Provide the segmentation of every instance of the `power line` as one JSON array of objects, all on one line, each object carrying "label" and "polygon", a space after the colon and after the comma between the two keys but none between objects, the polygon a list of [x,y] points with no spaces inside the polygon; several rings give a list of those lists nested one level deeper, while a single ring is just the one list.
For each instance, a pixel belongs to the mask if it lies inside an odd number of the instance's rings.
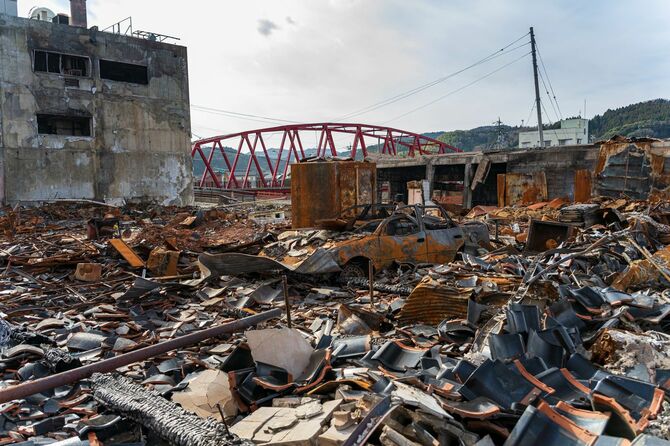
[{"label": "power line", "polygon": [[[529,34],[527,33],[498,50],[470,65],[457,71],[439,78],[435,80],[399,94],[387,99],[334,119],[335,121],[339,121],[370,112],[399,101],[413,95],[418,93],[447,80],[470,69],[494,59],[502,55],[510,47],[526,37]],[[530,41],[509,50],[507,54],[530,43]]]},{"label": "power line", "polygon": [[530,124],[530,119],[534,109],[535,109],[536,103],[535,99],[534,101],[533,99],[531,108],[527,118],[525,122],[527,127],[531,127]]},{"label": "power line", "polygon": [[275,118],[251,114],[237,112],[226,110],[217,109],[209,107],[201,106],[192,104],[190,107],[198,111],[226,116],[231,117],[253,121],[268,123],[288,123],[297,124],[300,122],[287,120],[279,118]]},{"label": "power line", "polygon": [[558,109],[559,115],[562,120],[563,116],[559,105],[551,82],[540,52],[539,48],[537,48],[538,55],[548,83],[554,100]]},{"label": "power line", "polygon": [[427,107],[445,98],[463,90],[471,86],[480,81],[489,77],[507,67],[521,60],[527,56],[531,54],[531,52],[528,52],[518,58],[475,80],[455,90],[449,92],[423,105],[397,116],[389,120],[382,123],[384,125],[422,109]]},{"label": "power line", "polygon": [[554,112],[554,114],[557,119],[557,122],[561,120],[554,104],[550,95],[546,84],[543,76],[542,75],[541,71],[538,73],[545,90],[547,96],[549,100],[551,106]]},{"label": "power line", "polygon": [[540,100],[541,107],[544,112],[544,114],[546,115],[548,122],[549,120],[549,125],[551,125],[553,124],[551,120],[543,102],[541,101]]},{"label": "power line", "polygon": [[[531,42],[528,42],[511,49],[506,53],[501,53],[511,45],[509,45],[470,65],[462,69],[448,75],[444,76],[429,83],[413,89],[401,94],[351,113],[335,119],[337,121],[350,118],[356,116],[362,115],[394,103],[418,93],[447,80],[470,69],[480,65],[501,56],[512,52],[529,44]],[[512,43],[516,43],[519,39]]]},{"label": "power line", "polygon": [[199,129],[206,130],[210,130],[215,132],[218,134],[222,135],[226,133],[226,131],[224,131],[218,128],[215,128],[202,125],[194,121],[193,123],[192,121],[192,127],[195,127]]}]

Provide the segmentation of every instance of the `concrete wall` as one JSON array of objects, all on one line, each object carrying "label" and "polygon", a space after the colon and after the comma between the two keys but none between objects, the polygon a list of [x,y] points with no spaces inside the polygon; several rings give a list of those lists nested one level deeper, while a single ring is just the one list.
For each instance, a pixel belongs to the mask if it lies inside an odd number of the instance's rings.
[{"label": "concrete wall", "polygon": [[585,146],[581,147],[567,147],[538,150],[519,151],[510,156],[507,166],[507,173],[524,173],[545,172],[547,187],[547,193],[550,198],[567,197],[574,199],[575,170],[589,169],[593,171],[598,157],[598,148],[594,146]]},{"label": "concrete wall", "polygon": [[[114,201],[152,201],[164,204],[188,204],[193,201],[187,54],[184,47],[46,22],[0,15],[0,157],[1,171],[0,192],[5,202],[38,201],[59,198],[79,198]],[[34,49],[90,57],[90,73],[85,78],[33,71]],[[92,118],[92,135],[88,137],[38,134],[36,113],[85,115]],[[148,66],[149,82],[145,85],[100,79],[98,60],[102,59]],[[78,80],[78,86],[65,87],[68,80]]]},{"label": "concrete wall", "polygon": [[[387,157],[375,157],[378,171],[378,181],[392,181],[392,193],[407,193],[399,189],[410,180],[427,179],[432,182],[439,178],[440,172],[446,171],[439,166],[453,166],[461,169],[464,186],[464,206],[469,207],[479,204],[495,204],[497,187],[496,174],[501,173],[526,173],[545,172],[549,198],[565,197],[574,198],[574,189],[575,171],[586,169],[594,171],[598,155],[598,147],[594,145],[583,145],[581,146],[553,147],[542,149],[506,150],[491,152],[470,152],[422,156],[398,159]],[[491,162],[492,167],[486,180],[473,191],[468,189],[477,166],[485,157]],[[424,170],[423,177],[417,178]],[[485,191],[479,188],[489,188]]]}]

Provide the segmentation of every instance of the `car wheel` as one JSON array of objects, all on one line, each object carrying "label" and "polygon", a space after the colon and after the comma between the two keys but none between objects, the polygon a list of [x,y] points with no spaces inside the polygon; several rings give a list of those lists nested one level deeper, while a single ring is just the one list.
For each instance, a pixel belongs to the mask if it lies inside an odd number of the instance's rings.
[{"label": "car wheel", "polygon": [[361,263],[355,262],[349,262],[342,268],[341,277],[348,278],[367,278],[368,274],[367,265],[364,267]]}]

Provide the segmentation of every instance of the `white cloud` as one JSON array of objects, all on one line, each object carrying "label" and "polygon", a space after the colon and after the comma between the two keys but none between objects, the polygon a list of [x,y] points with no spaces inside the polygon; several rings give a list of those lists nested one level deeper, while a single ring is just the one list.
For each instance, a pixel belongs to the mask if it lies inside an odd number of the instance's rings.
[{"label": "white cloud", "polygon": [[272,21],[267,19],[259,19],[258,21],[257,30],[260,34],[267,37],[271,35],[275,30],[279,29],[279,26]]}]

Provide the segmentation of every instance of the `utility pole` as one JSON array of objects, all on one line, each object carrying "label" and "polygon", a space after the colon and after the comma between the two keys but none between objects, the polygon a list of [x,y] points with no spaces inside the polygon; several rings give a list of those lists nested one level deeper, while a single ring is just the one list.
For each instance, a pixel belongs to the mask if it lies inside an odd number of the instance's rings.
[{"label": "utility pole", "polygon": [[504,136],[502,128],[502,122],[498,116],[498,120],[492,123],[496,125],[497,135],[495,147],[499,149],[502,149],[504,145]]},{"label": "utility pole", "polygon": [[533,27],[530,27],[531,48],[535,90],[536,102],[536,107],[537,111],[538,121],[539,143],[541,148],[544,148],[543,128],[542,123],[541,102],[539,90],[538,77],[538,71],[536,51],[536,45]]}]

